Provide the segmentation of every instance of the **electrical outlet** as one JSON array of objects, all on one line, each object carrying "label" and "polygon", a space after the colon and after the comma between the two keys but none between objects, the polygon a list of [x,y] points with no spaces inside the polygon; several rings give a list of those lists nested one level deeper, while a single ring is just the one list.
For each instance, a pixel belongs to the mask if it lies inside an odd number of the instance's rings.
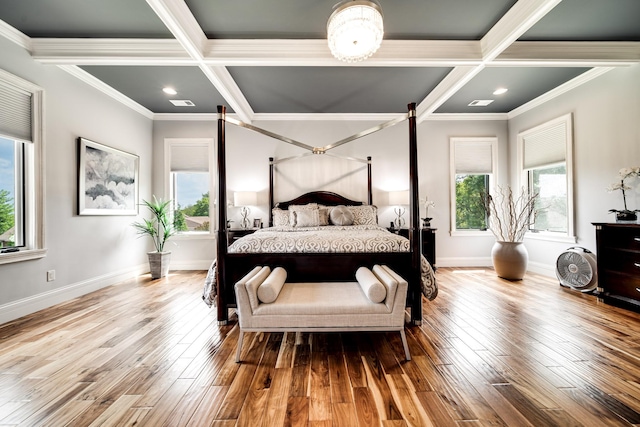
[{"label": "electrical outlet", "polygon": [[47,273],[47,281],[50,282],[55,280],[55,270],[48,270]]}]

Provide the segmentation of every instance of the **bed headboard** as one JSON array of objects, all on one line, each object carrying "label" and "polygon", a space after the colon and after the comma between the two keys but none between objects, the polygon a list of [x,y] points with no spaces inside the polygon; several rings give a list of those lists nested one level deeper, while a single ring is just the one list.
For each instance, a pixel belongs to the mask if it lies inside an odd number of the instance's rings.
[{"label": "bed headboard", "polygon": [[355,205],[359,206],[364,204],[364,202],[351,200],[334,192],[322,191],[312,191],[288,201],[276,203],[275,207],[285,210],[291,205],[304,205],[310,203],[316,203],[327,206],[348,205]]}]

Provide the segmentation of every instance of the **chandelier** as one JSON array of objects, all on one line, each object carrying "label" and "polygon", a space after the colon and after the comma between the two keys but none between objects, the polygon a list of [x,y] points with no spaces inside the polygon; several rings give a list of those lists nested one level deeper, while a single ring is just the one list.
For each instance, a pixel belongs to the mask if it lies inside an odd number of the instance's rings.
[{"label": "chandelier", "polygon": [[372,1],[362,0],[348,0],[337,4],[327,23],[328,41],[329,47],[333,56],[342,61],[351,63],[361,61],[369,57],[379,49],[383,36],[383,20],[381,7]]}]

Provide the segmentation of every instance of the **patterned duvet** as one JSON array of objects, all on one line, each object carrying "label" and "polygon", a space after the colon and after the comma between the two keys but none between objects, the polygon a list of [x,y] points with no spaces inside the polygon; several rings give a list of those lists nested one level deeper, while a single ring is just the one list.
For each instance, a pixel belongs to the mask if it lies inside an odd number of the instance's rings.
[{"label": "patterned duvet", "polygon": [[[410,252],[410,243],[408,239],[388,231],[384,228],[376,225],[355,225],[353,226],[328,226],[299,228],[295,227],[274,227],[261,229],[234,242],[229,248],[229,253],[351,253],[384,252]],[[437,287],[433,270],[423,255],[421,259],[422,292],[428,300],[433,300],[437,294]],[[211,266],[205,282],[203,298],[210,307],[215,301],[216,286],[214,285],[216,264],[214,260]]]}]

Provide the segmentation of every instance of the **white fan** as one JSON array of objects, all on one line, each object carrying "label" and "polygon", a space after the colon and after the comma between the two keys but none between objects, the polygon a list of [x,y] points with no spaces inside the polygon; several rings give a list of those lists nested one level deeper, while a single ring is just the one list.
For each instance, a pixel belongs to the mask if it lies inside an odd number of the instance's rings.
[{"label": "white fan", "polygon": [[597,286],[597,280],[596,257],[592,252],[582,247],[571,247],[561,254],[556,261],[556,275],[560,281],[561,285],[570,287],[576,290],[587,292],[594,290]]}]

